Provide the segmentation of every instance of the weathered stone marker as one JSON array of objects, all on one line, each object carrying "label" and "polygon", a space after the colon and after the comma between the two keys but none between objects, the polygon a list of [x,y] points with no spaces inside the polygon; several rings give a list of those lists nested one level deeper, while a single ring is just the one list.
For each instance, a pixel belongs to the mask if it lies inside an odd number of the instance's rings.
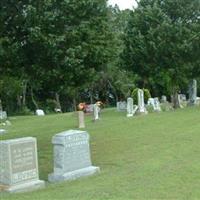
[{"label": "weathered stone marker", "polygon": [[82,111],[78,111],[78,127],[81,128],[85,128],[85,119],[84,112]]},{"label": "weathered stone marker", "polygon": [[118,102],[117,103],[117,111],[126,111],[127,109],[127,103],[124,101],[120,101]]},{"label": "weathered stone marker", "polygon": [[89,140],[89,134],[85,131],[73,130],[69,130],[55,135],[52,139],[52,142],[54,146],[54,171],[51,175],[50,173],[48,179],[51,182],[55,182],[69,180],[73,180],[83,176],[88,176],[100,171],[99,167],[92,166],[91,161],[90,155]]},{"label": "weathered stone marker", "polygon": [[94,121],[99,120],[99,113],[100,109],[98,105],[96,104],[95,103],[93,107]]},{"label": "weathered stone marker", "polygon": [[0,122],[2,120],[6,120],[7,118],[7,112],[5,111],[0,111]]},{"label": "weathered stone marker", "polygon": [[0,141],[0,191],[13,192],[24,192],[34,190],[45,186],[44,181],[39,180],[38,171],[37,148],[36,139],[31,137],[27,137],[23,138],[15,139]]},{"label": "weathered stone marker", "polygon": [[134,113],[133,100],[134,99],[130,97],[128,98],[127,99],[127,117],[133,117]]},{"label": "weathered stone marker", "polygon": [[161,99],[161,103],[167,103],[167,96],[163,95],[162,95]]},{"label": "weathered stone marker", "polygon": [[154,100],[154,105],[155,107],[154,106],[154,111],[158,112],[162,111],[158,97],[155,97]]}]

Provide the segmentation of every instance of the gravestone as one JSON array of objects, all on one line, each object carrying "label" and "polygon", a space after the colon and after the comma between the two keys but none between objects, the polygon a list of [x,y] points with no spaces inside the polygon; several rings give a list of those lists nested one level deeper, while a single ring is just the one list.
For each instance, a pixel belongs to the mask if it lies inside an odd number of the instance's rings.
[{"label": "gravestone", "polygon": [[145,107],[144,100],[144,94],[143,90],[139,89],[138,90],[138,113],[141,114],[147,114],[148,113]]},{"label": "gravestone", "polygon": [[6,140],[0,141],[0,167],[1,165],[0,172],[0,191],[13,192],[22,192],[34,190],[45,186],[44,181],[39,180],[38,171],[37,148],[36,139],[32,137],[26,137],[24,138]]},{"label": "gravestone", "polygon": [[167,97],[164,95],[162,95],[161,99],[161,103],[167,103],[168,101],[167,102]]},{"label": "gravestone", "polygon": [[91,161],[90,155],[89,140],[89,134],[85,131],[73,130],[69,130],[55,135],[52,140],[52,142],[54,146],[54,171],[51,175],[50,173],[48,179],[51,182],[55,182],[67,180],[73,180],[83,176],[88,176],[100,171],[99,167],[92,166]]},{"label": "gravestone", "polygon": [[190,82],[189,87],[189,105],[196,105],[197,101],[196,103],[197,93],[197,81],[194,79]]},{"label": "gravestone", "polygon": [[[4,129],[0,129],[0,135],[3,135],[7,133],[8,132]],[[0,151],[0,153],[1,153],[1,152]]]},{"label": "gravestone", "polygon": [[121,101],[117,102],[117,111],[120,111],[118,112],[122,111],[126,111],[127,109],[127,103],[124,101]]},{"label": "gravestone", "polygon": [[43,110],[39,109],[36,110],[36,115],[39,116],[44,116],[45,114]]},{"label": "gravestone", "polygon": [[77,127],[81,128],[85,128],[85,124],[84,113],[83,111],[78,111],[78,122],[79,126]]},{"label": "gravestone", "polygon": [[154,111],[159,112],[161,111],[161,108],[159,100],[156,96],[154,99]]},{"label": "gravestone", "polygon": [[0,120],[6,120],[7,118],[7,112],[5,111],[0,111]]},{"label": "gravestone", "polygon": [[184,94],[180,94],[180,97],[181,101],[187,101],[186,95]]},{"label": "gravestone", "polygon": [[180,108],[184,108],[182,99],[181,98],[181,94],[178,94],[178,107]]},{"label": "gravestone", "polygon": [[134,99],[129,97],[127,100],[127,117],[131,117],[135,114],[134,113],[133,100]]},{"label": "gravestone", "polygon": [[99,120],[99,115],[100,109],[98,105],[96,104],[94,104],[93,107],[94,121]]},{"label": "gravestone", "polygon": [[147,104],[148,106],[152,106],[155,111],[155,105],[154,98],[149,98]]}]

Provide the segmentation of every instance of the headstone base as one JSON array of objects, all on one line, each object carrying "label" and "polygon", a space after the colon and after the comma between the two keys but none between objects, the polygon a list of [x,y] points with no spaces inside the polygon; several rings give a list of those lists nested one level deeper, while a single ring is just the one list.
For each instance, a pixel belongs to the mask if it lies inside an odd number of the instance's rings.
[{"label": "headstone base", "polygon": [[142,112],[138,111],[137,114],[138,115],[147,115],[148,113],[148,111]]},{"label": "headstone base", "polygon": [[52,173],[53,174],[49,174],[48,178],[49,182],[59,182],[69,180],[73,180],[77,179],[81,177],[88,176],[92,175],[98,172],[100,172],[100,168],[99,167],[91,166],[89,167],[77,170],[63,174],[60,174],[60,175]]},{"label": "headstone base", "polygon": [[7,185],[0,185],[0,192],[3,191],[1,192],[16,193],[23,192],[27,192],[35,190],[42,188],[46,187],[45,186],[45,182],[40,180],[37,180],[33,181],[21,184],[11,186]]}]

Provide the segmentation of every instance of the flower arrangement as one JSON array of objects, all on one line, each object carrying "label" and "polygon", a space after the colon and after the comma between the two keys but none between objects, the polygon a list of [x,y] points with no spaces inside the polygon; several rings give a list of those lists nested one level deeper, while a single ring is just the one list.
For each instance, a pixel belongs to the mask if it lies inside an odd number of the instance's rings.
[{"label": "flower arrangement", "polygon": [[82,102],[83,103],[79,103],[77,108],[78,108],[79,111],[85,111],[86,107],[86,103]]},{"label": "flower arrangement", "polygon": [[96,105],[100,107],[104,104],[100,101],[97,101],[96,104]]}]

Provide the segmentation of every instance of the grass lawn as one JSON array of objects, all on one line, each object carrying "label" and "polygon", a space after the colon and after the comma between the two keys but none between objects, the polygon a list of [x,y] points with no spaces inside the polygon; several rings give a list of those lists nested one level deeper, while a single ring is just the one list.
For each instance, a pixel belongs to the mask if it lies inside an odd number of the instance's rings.
[{"label": "grass lawn", "polygon": [[[93,165],[101,167],[101,173],[97,175],[80,179],[75,181],[53,184],[48,183],[45,189],[29,193],[15,194],[0,194],[0,200],[57,200],[78,199],[82,200],[131,199],[200,199],[200,108],[187,108],[173,112],[153,113],[146,116],[139,116],[132,118],[126,118],[126,113],[119,113],[112,109],[105,110],[101,115],[102,119],[95,123],[91,121],[91,116],[86,117],[87,130],[91,137],[91,152]],[[40,177],[41,180],[47,180],[48,173],[53,172],[53,156],[51,140],[52,136],[61,131],[71,129],[75,129],[77,124],[76,115],[72,113],[56,115],[50,115],[43,117],[32,116],[11,118],[12,125],[9,129],[9,133],[5,136],[1,136],[1,139],[7,139],[28,136],[36,137],[38,142],[39,165]]]}]

